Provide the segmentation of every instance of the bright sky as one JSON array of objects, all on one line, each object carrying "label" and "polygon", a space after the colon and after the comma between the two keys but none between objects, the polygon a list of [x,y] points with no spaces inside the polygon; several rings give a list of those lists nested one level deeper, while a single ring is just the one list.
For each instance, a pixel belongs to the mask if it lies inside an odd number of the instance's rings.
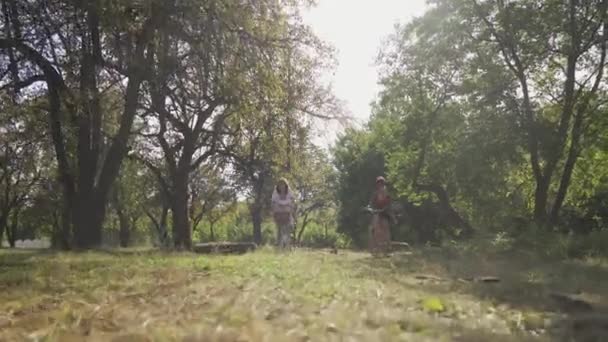
[{"label": "bright sky", "polygon": [[422,15],[426,7],[426,0],[319,0],[318,6],[304,13],[304,20],[320,38],[334,46],[337,50],[338,67],[332,78],[335,95],[345,102],[346,109],[361,123],[366,121],[370,115],[370,104],[374,99],[379,89],[377,83],[378,70],[375,66],[375,61],[382,43],[385,38],[392,33],[396,23],[403,23],[409,21],[412,17]]}]

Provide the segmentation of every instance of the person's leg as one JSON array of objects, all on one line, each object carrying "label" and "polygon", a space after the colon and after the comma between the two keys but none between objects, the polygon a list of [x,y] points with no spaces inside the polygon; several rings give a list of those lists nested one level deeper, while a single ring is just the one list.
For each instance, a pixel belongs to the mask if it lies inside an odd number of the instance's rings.
[{"label": "person's leg", "polygon": [[280,242],[281,240],[280,247],[281,249],[285,249],[289,247],[289,232],[290,234],[289,228],[289,224],[284,222],[281,226],[280,233]]},{"label": "person's leg", "polygon": [[275,244],[277,247],[281,247],[280,246],[281,230],[281,226],[279,222],[275,220],[275,225],[277,230],[276,231],[276,239]]},{"label": "person's leg", "polygon": [[284,231],[284,226],[283,224],[279,224],[278,229],[278,245],[279,249],[283,249],[284,247],[284,237],[283,239]]},{"label": "person's leg", "polygon": [[381,224],[380,222],[381,230],[380,228],[381,234],[380,239],[382,246],[381,245],[382,253],[386,255],[390,252],[390,225],[389,218],[390,217],[386,216],[381,218]]},{"label": "person's leg", "polygon": [[369,236],[369,243],[368,241],[369,249],[371,254],[374,255],[376,254],[377,246],[377,230],[377,215],[374,215],[371,222]]},{"label": "person's leg", "polygon": [[292,245],[292,240],[293,230],[294,228],[293,223],[290,223],[286,225],[285,236],[285,245],[287,249],[291,249]]}]

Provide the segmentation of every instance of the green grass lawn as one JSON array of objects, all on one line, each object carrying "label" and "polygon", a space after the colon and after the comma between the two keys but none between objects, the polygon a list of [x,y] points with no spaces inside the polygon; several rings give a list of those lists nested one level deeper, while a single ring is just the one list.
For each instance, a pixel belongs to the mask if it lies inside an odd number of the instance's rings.
[{"label": "green grass lawn", "polygon": [[[554,261],[538,258],[530,253],[482,253],[447,248],[435,249],[428,248],[377,259],[363,253],[340,251],[336,254],[320,251],[300,251],[279,254],[267,248],[241,256],[216,256],[148,251],[132,251],[69,253],[0,250],[0,341],[44,340],[49,341],[398,341],[486,341],[557,340],[575,337],[579,340],[600,341],[599,336],[608,336],[608,321],[602,313],[608,298],[608,267],[604,261]],[[552,292],[575,294],[593,308],[582,307],[551,297]],[[493,276],[501,279],[496,284],[470,280],[480,276]]]}]

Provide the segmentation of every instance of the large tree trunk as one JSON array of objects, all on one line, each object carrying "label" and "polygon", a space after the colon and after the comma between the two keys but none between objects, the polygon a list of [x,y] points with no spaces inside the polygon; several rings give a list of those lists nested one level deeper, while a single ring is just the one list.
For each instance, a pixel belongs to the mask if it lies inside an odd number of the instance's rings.
[{"label": "large tree trunk", "polygon": [[[589,106],[592,98],[597,92],[603,78],[608,45],[607,41],[608,35],[607,31],[608,25],[606,19],[608,4],[605,0],[600,3],[600,10],[602,22],[602,33],[600,48],[600,59],[598,65],[598,71],[593,85],[590,91],[585,95],[577,109],[574,123],[572,126],[570,144],[558,190],[550,215],[550,223],[553,225],[557,224],[559,218],[559,214],[565,200],[577,159],[580,153],[581,145],[581,139],[584,133],[583,125],[586,113],[590,110]],[[570,4],[574,7],[574,2]]]},{"label": "large tree trunk", "polygon": [[[134,48],[130,52],[125,75],[128,79],[123,112],[120,118],[118,133],[114,137],[102,164],[100,152],[102,115],[99,102],[99,90],[97,82],[98,68],[101,64],[99,21],[96,7],[92,2],[86,9],[88,31],[81,36],[82,46],[79,52],[81,57],[82,67],[80,71],[80,91],[82,106],[76,105],[67,94],[74,93],[67,88],[62,75],[45,56],[19,39],[0,39],[0,49],[16,49],[29,61],[37,65],[42,71],[46,79],[49,101],[50,132],[58,164],[59,177],[64,190],[65,202],[64,239],[67,241],[71,223],[74,234],[73,241],[77,248],[89,248],[97,246],[101,243],[101,231],[104,219],[108,192],[118,173],[122,160],[127,152],[127,144],[138,103],[139,88],[142,81],[145,67],[145,49],[154,32],[154,26],[159,22],[151,19],[144,24],[141,32],[136,35]],[[68,150],[66,141],[70,141],[76,137],[77,149],[75,154]],[[61,108],[64,103],[71,120],[67,122]],[[71,126],[64,130],[64,120]]]},{"label": "large tree trunk", "polygon": [[260,245],[262,242],[262,232],[261,228],[263,219],[262,210],[262,206],[255,202],[250,209],[253,226],[253,239],[256,244]]},{"label": "large tree trunk", "polygon": [[7,222],[6,228],[6,232],[7,238],[10,248],[15,248],[16,246],[17,229],[19,222],[19,210],[15,210],[12,215],[12,219],[10,223]]},{"label": "large tree trunk", "polygon": [[580,127],[582,120],[577,120],[574,124],[574,130],[571,143],[565,163],[557,194],[550,212],[549,223],[553,226],[557,224],[559,219],[559,214],[565,200],[577,159],[579,155]]},{"label": "large tree trunk", "polygon": [[8,216],[4,213],[0,213],[0,249],[2,246],[3,240],[3,236],[6,229]]},{"label": "large tree trunk", "polygon": [[7,238],[9,245],[10,248],[15,248],[16,246],[16,241],[15,237],[10,231],[10,229],[8,229],[7,232]]},{"label": "large tree trunk", "polygon": [[121,247],[125,248],[129,246],[130,244],[130,228],[129,221],[124,214],[121,214],[117,217],[119,217],[119,242]]},{"label": "large tree trunk", "polygon": [[167,220],[169,209],[169,207],[164,201],[162,205],[161,215],[158,221],[151,212],[145,211],[146,215],[149,217],[153,224],[156,229],[158,237],[160,244],[164,247],[169,247],[168,239],[167,224]]},{"label": "large tree trunk", "polygon": [[130,220],[126,212],[125,212],[123,204],[121,200],[119,187],[116,187],[112,193],[112,200],[114,209],[119,221],[119,240],[120,246],[124,248],[129,246],[130,242],[130,235],[131,227]]},{"label": "large tree trunk", "polygon": [[537,224],[544,227],[547,223],[547,210],[548,200],[549,182],[545,176],[540,176],[542,177],[536,178],[536,186],[534,200],[534,219]]},{"label": "large tree trunk", "polygon": [[190,231],[188,203],[188,175],[187,171],[183,171],[176,174],[173,180],[174,191],[172,204],[173,224],[173,236],[175,248],[190,250],[192,246],[191,231]]},{"label": "large tree trunk", "polygon": [[253,229],[253,239],[256,244],[260,245],[262,242],[262,229],[261,229],[263,218],[263,195],[264,181],[261,175],[254,183],[254,202],[250,206],[250,214],[252,219]]},{"label": "large tree trunk", "polygon": [[73,215],[74,236],[73,241],[76,248],[85,249],[99,247],[102,242],[102,230],[106,212],[106,199],[97,197],[84,199],[76,205]]},{"label": "large tree trunk", "polygon": [[119,236],[120,246],[124,248],[129,246],[130,242],[130,234],[131,230],[130,221],[124,211],[120,207],[116,207],[116,211],[119,221]]},{"label": "large tree trunk", "polygon": [[56,211],[52,211],[52,230],[50,240],[52,250],[53,249],[68,249],[62,245],[62,226],[60,220],[60,216]]},{"label": "large tree trunk", "polygon": [[71,202],[65,195],[65,187],[64,189],[64,204],[61,210],[61,229],[58,233],[58,243],[59,241],[58,247],[63,250],[69,250],[72,246],[71,242],[72,236],[71,224],[72,222],[72,211],[69,206]]}]

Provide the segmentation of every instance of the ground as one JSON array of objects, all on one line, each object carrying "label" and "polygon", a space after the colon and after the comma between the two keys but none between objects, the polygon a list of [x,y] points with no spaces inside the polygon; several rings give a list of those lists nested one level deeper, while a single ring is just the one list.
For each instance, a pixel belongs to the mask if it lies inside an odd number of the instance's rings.
[{"label": "ground", "polygon": [[559,261],[542,258],[531,252],[500,251],[486,252],[454,248],[432,248],[428,247],[399,253],[387,258],[373,258],[365,253],[346,251],[297,251],[290,253],[279,253],[267,248],[246,255],[219,256],[151,251],[123,251],[68,253],[0,250],[0,341],[34,340],[55,341],[319,341],[546,341],[565,340],[597,341],[608,334],[608,323],[602,312],[608,298],[608,263],[602,260]]}]

